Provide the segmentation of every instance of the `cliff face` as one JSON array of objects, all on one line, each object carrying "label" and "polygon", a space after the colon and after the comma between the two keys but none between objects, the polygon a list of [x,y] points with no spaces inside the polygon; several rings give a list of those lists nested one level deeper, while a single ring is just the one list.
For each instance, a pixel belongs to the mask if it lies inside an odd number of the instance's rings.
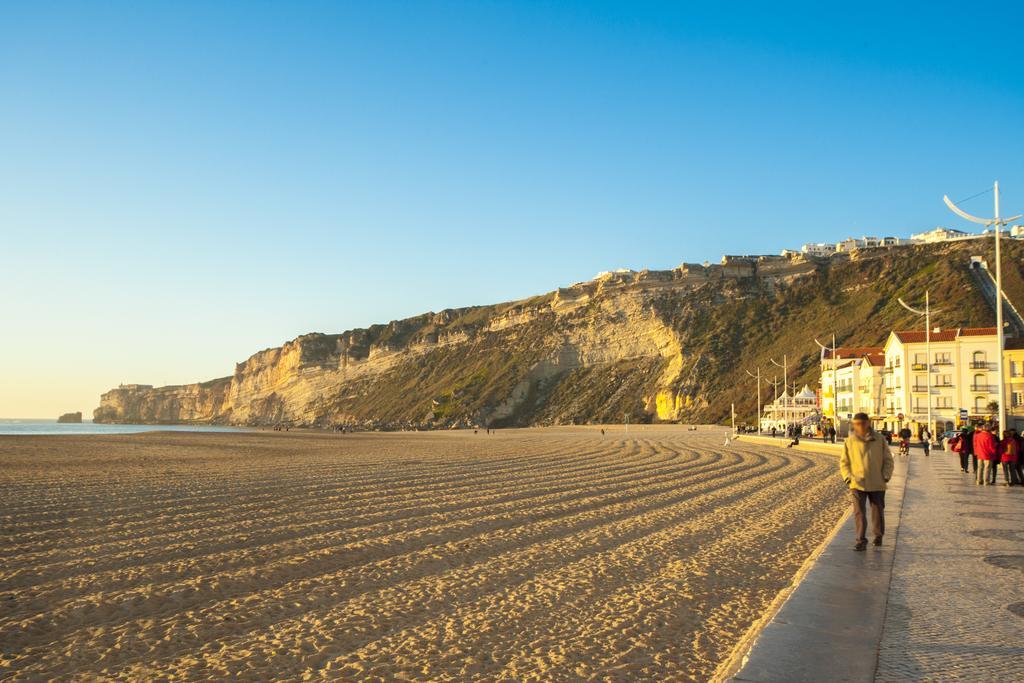
[{"label": "cliff face", "polygon": [[[757,391],[743,368],[769,370],[768,358],[788,354],[791,381],[816,382],[817,349],[810,338],[836,332],[839,343],[873,344],[881,342],[890,328],[917,325],[895,302],[897,295],[916,302],[927,288],[944,309],[935,325],[991,324],[992,312],[970,281],[969,256],[988,252],[977,242],[865,252],[845,261],[728,259],[720,266],[685,265],[675,270],[614,273],[531,299],[489,306],[447,310],[334,335],[309,334],[238,363],[232,376],[199,384],[162,387],[126,385],[105,393],[93,418],[99,422],[213,422],[245,425],[278,424],[381,428],[532,424],[633,420],[718,421],[728,415],[730,402],[752,413]],[[1021,244],[1008,247],[1006,260],[1015,264],[1004,285],[1012,299],[1024,293]]]}]

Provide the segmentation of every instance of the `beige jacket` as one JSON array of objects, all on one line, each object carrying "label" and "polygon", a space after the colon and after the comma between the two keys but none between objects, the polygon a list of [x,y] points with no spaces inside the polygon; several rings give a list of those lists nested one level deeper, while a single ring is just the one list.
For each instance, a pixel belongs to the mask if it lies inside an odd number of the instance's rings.
[{"label": "beige jacket", "polygon": [[845,439],[843,452],[840,458],[840,471],[841,475],[850,488],[865,491],[884,491],[894,469],[894,461],[887,442],[884,437],[873,430],[866,440],[852,434]]}]

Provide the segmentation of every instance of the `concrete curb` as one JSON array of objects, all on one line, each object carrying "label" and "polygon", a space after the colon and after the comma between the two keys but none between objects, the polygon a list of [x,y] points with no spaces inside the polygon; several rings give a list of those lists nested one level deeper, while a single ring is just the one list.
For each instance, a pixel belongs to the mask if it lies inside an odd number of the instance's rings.
[{"label": "concrete curb", "polygon": [[[843,446],[841,441],[835,444],[818,441],[814,441],[810,439],[801,439],[800,443],[792,448],[791,450],[818,452],[836,455],[842,452]],[[786,448],[791,439],[787,438],[775,438],[751,434],[740,434],[735,437],[737,440],[768,445],[780,448]]]},{"label": "concrete curb", "polygon": [[[794,578],[793,586],[785,590],[773,604],[774,611],[758,622],[741,642],[722,671],[724,680],[769,682],[824,681],[873,681],[878,659],[908,471],[909,459],[896,457],[896,468],[886,496],[887,542],[880,548],[870,547],[864,554],[851,551],[853,535],[853,519],[849,511],[836,526],[823,546],[811,556]],[[809,448],[796,448],[836,454],[842,445],[811,443]],[[777,440],[744,436],[744,440],[772,441],[777,448]]]}]

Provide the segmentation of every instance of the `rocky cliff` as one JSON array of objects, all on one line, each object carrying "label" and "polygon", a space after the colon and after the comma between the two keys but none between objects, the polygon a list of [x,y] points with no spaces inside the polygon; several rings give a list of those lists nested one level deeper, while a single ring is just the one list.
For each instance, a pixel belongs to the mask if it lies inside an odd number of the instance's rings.
[{"label": "rocky cliff", "polygon": [[[669,271],[616,272],[530,299],[488,306],[452,309],[337,334],[306,334],[277,348],[263,350],[236,366],[231,377],[182,386],[123,385],[104,394],[93,418],[98,422],[208,422],[247,425],[285,424],[323,427],[394,428],[636,421],[722,421],[732,401],[739,411],[753,413],[756,387],[743,371],[759,366],[771,375],[768,358],[788,355],[791,381],[815,383],[818,352],[810,338],[836,333],[839,343],[866,345],[881,342],[890,328],[918,325],[894,300],[898,295],[912,301],[922,300],[926,287],[945,310],[934,323],[942,326],[992,324],[993,314],[969,276],[969,257],[977,253],[991,258],[987,242],[976,241],[856,252],[851,257],[830,259],[725,257],[718,265],[687,264]],[[1024,300],[1024,243],[1007,246],[1004,288],[1013,299]]]}]

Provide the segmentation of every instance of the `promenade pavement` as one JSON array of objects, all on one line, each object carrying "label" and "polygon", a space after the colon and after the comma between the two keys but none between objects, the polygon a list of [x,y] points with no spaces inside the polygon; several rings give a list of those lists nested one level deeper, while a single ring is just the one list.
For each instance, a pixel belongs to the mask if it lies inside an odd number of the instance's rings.
[{"label": "promenade pavement", "polygon": [[916,453],[912,455],[876,675],[876,681],[1024,681],[1024,597],[1020,590],[1024,577],[1024,487],[1011,487],[995,486],[976,486],[971,475],[961,474],[955,454],[938,451],[927,459]]},{"label": "promenade pavement", "polygon": [[1024,681],[1024,596],[1018,591],[1024,579],[1024,487],[976,486],[972,475],[961,474],[955,454],[935,450],[928,459],[916,448],[908,459],[896,456],[896,471],[887,494],[885,546],[862,553],[852,552],[852,519],[847,517],[784,602],[750,642],[729,681]]}]

